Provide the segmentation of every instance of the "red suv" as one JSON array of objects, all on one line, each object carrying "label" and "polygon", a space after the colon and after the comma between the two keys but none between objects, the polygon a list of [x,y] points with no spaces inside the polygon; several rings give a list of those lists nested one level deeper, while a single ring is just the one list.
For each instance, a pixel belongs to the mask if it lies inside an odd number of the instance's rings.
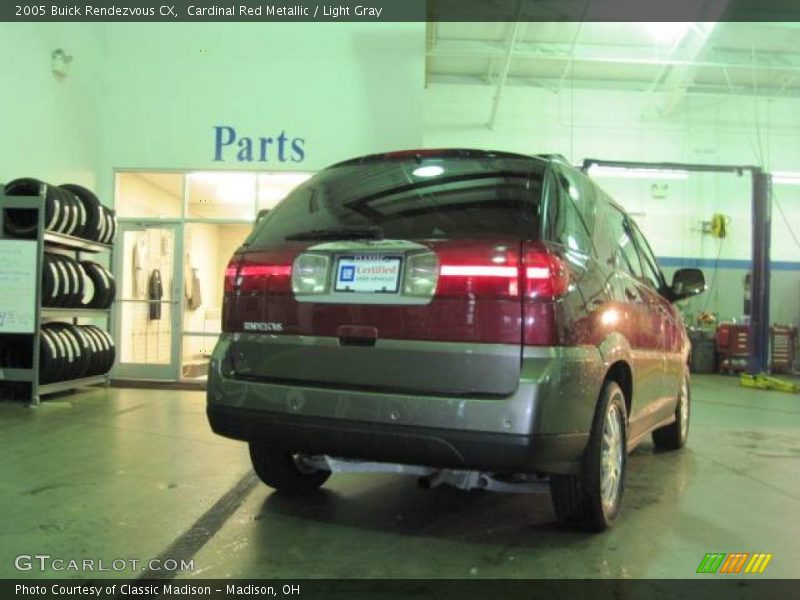
[{"label": "red suv", "polygon": [[689,339],[673,302],[704,290],[702,271],[682,268],[667,286],[653,253],[635,223],[602,189],[559,157],[455,149],[409,151],[363,157],[328,167],[297,188],[260,222],[233,257],[225,274],[223,331],[210,364],[207,412],[214,432],[249,442],[253,468],[265,483],[280,490],[299,492],[316,489],[343,464],[378,468],[381,464],[430,476],[479,474],[477,481],[548,481],[557,517],[602,531],[619,515],[628,452],[651,433],[657,447],[676,449],[686,444],[689,420]]}]

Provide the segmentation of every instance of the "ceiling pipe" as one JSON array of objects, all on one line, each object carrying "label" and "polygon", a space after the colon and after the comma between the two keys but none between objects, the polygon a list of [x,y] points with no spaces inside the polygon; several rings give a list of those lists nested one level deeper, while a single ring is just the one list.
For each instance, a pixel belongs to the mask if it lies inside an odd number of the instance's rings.
[{"label": "ceiling pipe", "polygon": [[[566,53],[547,53],[535,51],[519,51],[511,53],[515,59],[550,61],[589,63],[623,65],[666,66],[685,66],[703,68],[710,68],[745,69],[749,71],[755,66],[751,62],[745,63],[728,63],[716,61],[695,61],[665,58],[620,57],[577,56],[571,57]],[[455,57],[497,58],[501,56],[500,52],[489,51],[482,49],[472,50],[443,48],[440,41],[437,50],[429,52],[429,56],[442,58]],[[800,72],[800,63],[794,64],[774,64],[761,62],[755,65],[759,70],[775,71]]]},{"label": "ceiling pipe", "polygon": [[489,129],[494,129],[495,125],[500,101],[503,88],[504,88],[510,67],[514,49],[519,31],[520,27],[520,21],[516,20],[513,24],[504,61],[502,70],[498,79],[498,83],[493,102],[489,123]]}]

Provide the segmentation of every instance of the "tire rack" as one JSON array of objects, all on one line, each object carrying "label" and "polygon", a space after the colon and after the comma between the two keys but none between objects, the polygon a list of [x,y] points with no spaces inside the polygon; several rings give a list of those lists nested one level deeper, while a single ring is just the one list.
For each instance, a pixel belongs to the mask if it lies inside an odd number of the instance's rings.
[{"label": "tire rack", "polygon": [[36,210],[38,215],[37,237],[29,240],[37,245],[35,312],[35,321],[33,337],[33,346],[32,369],[0,368],[0,382],[26,382],[31,384],[30,405],[39,406],[41,396],[88,386],[103,384],[107,386],[110,381],[110,373],[101,375],[42,384],[39,383],[40,349],[42,319],[47,318],[69,320],[76,325],[81,318],[104,318],[108,328],[110,313],[110,309],[49,308],[41,307],[41,297],[43,258],[46,248],[56,248],[71,251],[79,261],[81,252],[94,254],[112,250],[113,246],[45,230],[44,196],[5,196],[0,186],[0,239],[19,239],[5,232],[5,208],[12,208]]}]

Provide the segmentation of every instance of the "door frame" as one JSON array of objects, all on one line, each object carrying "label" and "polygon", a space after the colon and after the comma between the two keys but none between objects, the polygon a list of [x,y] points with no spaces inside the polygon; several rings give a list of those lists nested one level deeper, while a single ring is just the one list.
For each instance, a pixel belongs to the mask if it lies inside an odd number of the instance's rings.
[{"label": "door frame", "polygon": [[[112,375],[115,379],[126,379],[161,381],[179,381],[181,373],[181,351],[183,314],[184,310],[183,293],[184,266],[183,262],[184,230],[181,219],[161,219],[119,218],[119,229],[116,246],[113,253],[113,272],[117,281],[118,296],[114,304],[112,324],[112,335],[119,345]],[[162,304],[170,305],[170,361],[166,364],[121,363],[121,347],[125,342],[121,335],[122,305],[127,302],[150,302],[146,300],[126,300],[121,297],[125,275],[129,275],[124,272],[124,239],[126,231],[141,231],[149,228],[162,229],[171,229],[174,235],[173,254],[173,274],[170,299],[161,301]]]}]

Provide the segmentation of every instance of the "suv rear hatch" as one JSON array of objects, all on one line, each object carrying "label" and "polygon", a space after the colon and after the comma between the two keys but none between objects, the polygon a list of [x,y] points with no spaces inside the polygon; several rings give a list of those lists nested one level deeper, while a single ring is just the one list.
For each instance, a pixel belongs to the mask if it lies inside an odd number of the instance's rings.
[{"label": "suv rear hatch", "polygon": [[519,385],[522,341],[523,299],[539,293],[543,284],[551,285],[549,255],[538,243],[545,162],[537,158],[472,151],[420,151],[368,157],[329,167],[296,189],[263,220],[232,260],[226,272],[223,330],[233,333],[231,359],[236,376],[273,382],[387,392],[496,397],[511,395]]}]

